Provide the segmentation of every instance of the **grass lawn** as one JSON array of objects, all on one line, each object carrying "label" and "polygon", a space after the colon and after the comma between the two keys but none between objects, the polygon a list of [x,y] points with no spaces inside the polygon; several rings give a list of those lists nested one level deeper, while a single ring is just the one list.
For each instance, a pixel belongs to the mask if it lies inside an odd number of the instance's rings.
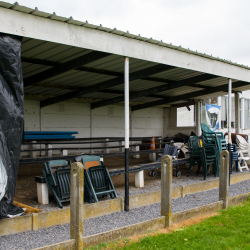
[{"label": "grass lawn", "polygon": [[243,204],[236,207],[231,207],[227,210],[223,210],[216,216],[205,219],[199,224],[194,225],[177,229],[173,232],[168,234],[159,234],[152,236],[148,236],[141,238],[135,242],[130,239],[124,239],[119,242],[105,244],[101,244],[90,249],[174,249],[178,250],[187,249],[240,249],[250,249],[250,201],[248,201]]}]

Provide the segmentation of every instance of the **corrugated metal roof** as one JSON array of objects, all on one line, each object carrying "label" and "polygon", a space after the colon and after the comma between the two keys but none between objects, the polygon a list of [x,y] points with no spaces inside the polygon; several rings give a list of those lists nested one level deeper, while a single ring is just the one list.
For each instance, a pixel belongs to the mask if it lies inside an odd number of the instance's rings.
[{"label": "corrugated metal roof", "polygon": [[154,44],[159,46],[168,47],[168,48],[188,53],[218,61],[244,68],[250,69],[249,67],[242,64],[240,64],[234,63],[229,60],[223,59],[195,51],[181,47],[182,46],[177,46],[170,44],[162,42],[164,41],[159,41],[152,38],[141,37],[140,35],[135,35],[131,34],[128,32],[121,31],[116,29],[117,28],[112,29],[104,27],[101,25],[97,25],[89,24],[87,21],[85,22],[75,20],[71,17],[67,18],[59,16],[58,17],[54,11],[53,14],[44,12],[39,10],[38,9],[37,7],[34,9],[19,5],[17,2],[13,4],[1,1],[0,2],[0,7],[6,8],[32,15],[50,19],[58,21],[63,22],[69,23],[73,25],[82,26],[86,28],[94,29],[126,37]]},{"label": "corrugated metal roof", "polygon": [[[25,94],[32,97],[42,100],[51,97],[55,97],[77,91],[82,88],[95,85],[117,77],[123,75],[124,69],[124,57],[118,55],[110,54],[110,55],[84,65],[84,67],[76,68],[46,79],[25,87]],[[66,62],[79,57],[94,52],[90,50],[51,42],[28,38],[24,38],[22,45],[22,53],[23,63],[22,63],[24,79]],[[59,17],[55,15],[24,7],[17,4],[10,4],[0,1],[0,7],[8,8],[30,14],[52,19],[63,22],[67,22],[76,25],[108,32],[159,45],[204,57],[225,62],[233,65],[233,63],[175,46],[150,39],[144,38],[120,31],[97,26],[82,22],[76,21],[70,18]],[[177,82],[204,74],[205,73],[187,69],[174,67],[156,74],[151,74],[150,77],[130,81],[130,92],[135,93],[155,87],[164,86],[167,84],[173,85]],[[209,80],[201,81],[199,83],[188,86],[184,86],[164,91],[159,90],[159,92],[138,97],[130,100],[131,104],[140,103],[147,103],[178,96],[226,84],[228,83],[228,78],[220,77]],[[124,83],[105,89],[105,91],[94,92],[83,94],[78,97],[91,102],[95,102],[123,96]],[[129,69],[130,73],[149,68],[159,64],[134,58],[129,58]],[[191,99],[206,99],[226,94],[224,92],[216,92],[218,93],[209,94],[205,96],[196,96]],[[245,86],[236,89],[240,91],[250,88]],[[181,101],[177,100],[170,104],[185,102],[185,100]],[[242,67],[242,65],[234,64],[234,65]],[[123,99],[119,101],[123,103]]]}]

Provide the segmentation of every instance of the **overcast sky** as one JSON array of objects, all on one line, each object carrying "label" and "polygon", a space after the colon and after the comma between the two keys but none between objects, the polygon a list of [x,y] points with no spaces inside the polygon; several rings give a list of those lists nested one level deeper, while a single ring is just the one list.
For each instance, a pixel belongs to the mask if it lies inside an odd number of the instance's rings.
[{"label": "overcast sky", "polygon": [[75,20],[84,21],[88,20],[89,23],[97,25],[101,24],[105,27],[114,28],[124,31],[128,31],[133,34],[155,39],[194,50],[208,54],[242,64],[250,66],[250,1],[248,0],[70,0],[66,1],[58,0],[19,0],[18,4],[33,8],[38,7],[39,10],[51,13],[55,12],[58,15],[66,17],[72,16]]}]

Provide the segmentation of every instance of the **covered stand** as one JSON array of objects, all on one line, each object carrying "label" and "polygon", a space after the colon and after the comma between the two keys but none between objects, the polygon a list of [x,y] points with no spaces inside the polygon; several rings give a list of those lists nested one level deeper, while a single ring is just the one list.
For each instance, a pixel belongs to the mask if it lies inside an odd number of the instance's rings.
[{"label": "covered stand", "polygon": [[22,213],[24,211],[12,203],[15,191],[17,174],[18,170],[20,150],[22,141],[23,131],[23,111],[24,99],[23,82],[21,60],[21,46],[22,38],[17,36],[8,35],[0,32],[0,218],[5,218],[15,216]]}]

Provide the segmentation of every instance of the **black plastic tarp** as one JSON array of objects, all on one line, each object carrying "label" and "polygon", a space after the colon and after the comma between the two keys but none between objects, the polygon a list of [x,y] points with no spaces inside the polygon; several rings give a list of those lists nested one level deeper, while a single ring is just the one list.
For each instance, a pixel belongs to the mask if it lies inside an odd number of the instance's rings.
[{"label": "black plastic tarp", "polygon": [[17,174],[18,170],[20,150],[22,141],[23,131],[23,111],[24,99],[23,80],[21,60],[21,47],[22,39],[21,37],[0,33],[0,155],[2,162],[7,174],[7,183],[4,196],[0,202],[0,218],[10,217],[22,212],[22,209],[12,204],[15,191]]}]

